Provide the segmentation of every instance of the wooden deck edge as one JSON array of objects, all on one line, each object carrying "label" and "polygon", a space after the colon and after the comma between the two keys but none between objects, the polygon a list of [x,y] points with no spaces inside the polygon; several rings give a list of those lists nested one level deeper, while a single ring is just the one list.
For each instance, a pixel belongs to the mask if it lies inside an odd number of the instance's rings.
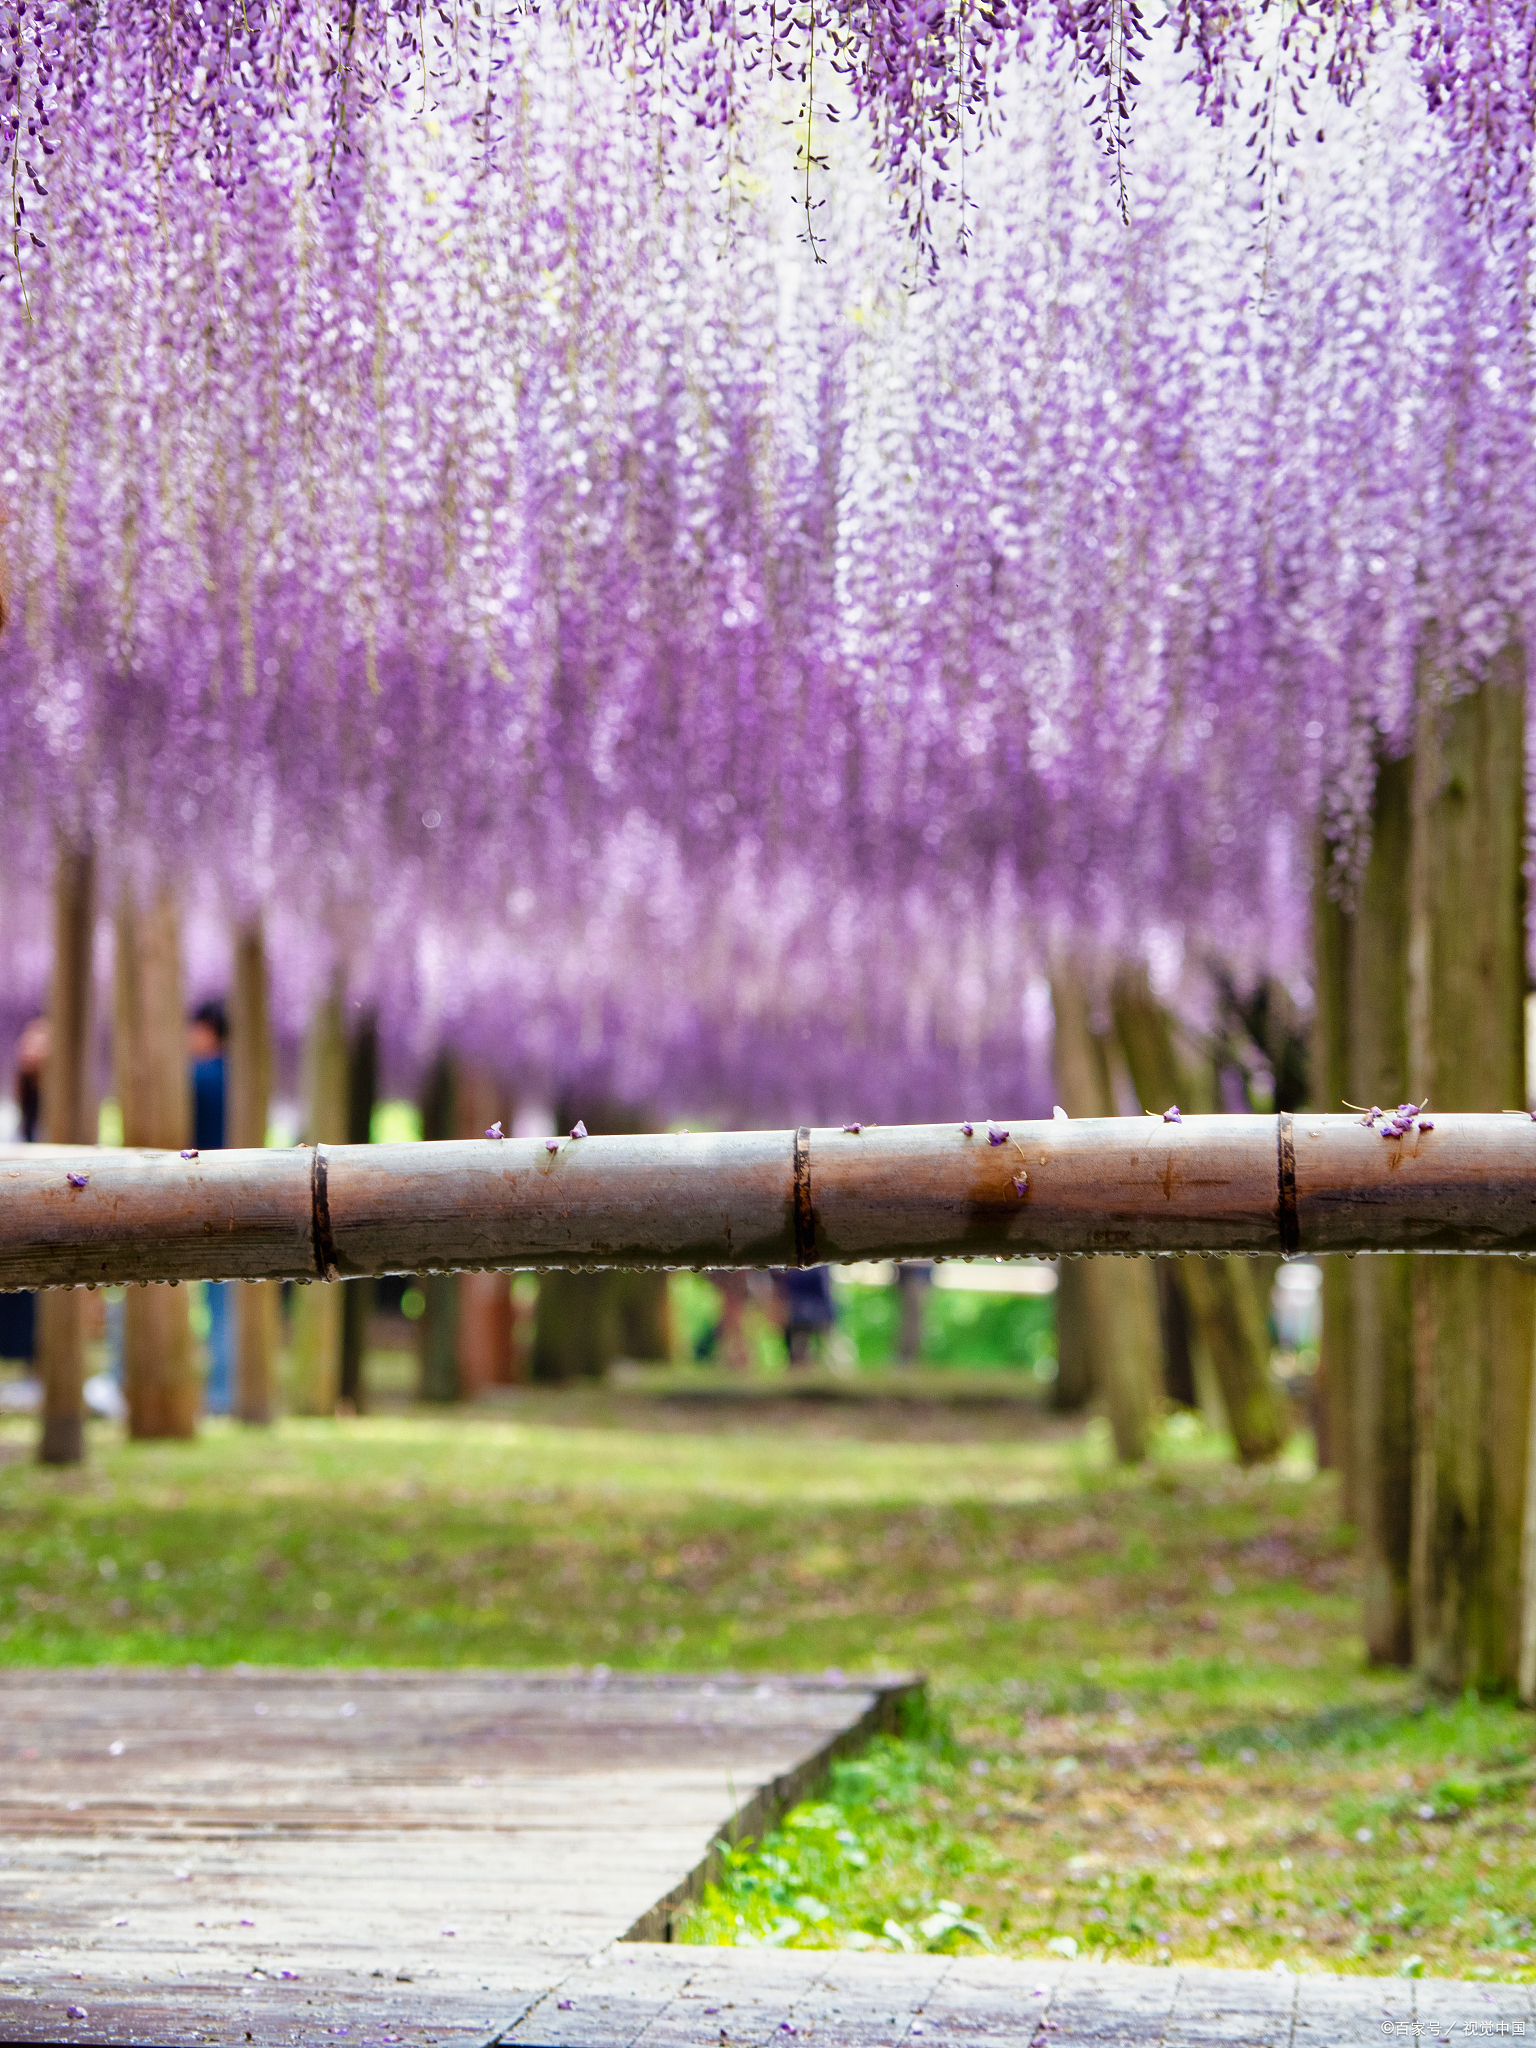
[{"label": "wooden deck edge", "polygon": [[693,1904],[722,1871],[726,1849],[741,1841],[760,1839],[787,1811],[825,1785],[834,1762],[863,1748],[876,1734],[897,1732],[904,1703],[926,1694],[926,1679],[919,1676],[890,1681],[870,1681],[875,1697],[861,1716],[791,1768],[761,1786],[716,1835],[700,1862],[620,1937],[621,1942],[671,1942],[674,1938],[674,1918],[680,1909]]}]

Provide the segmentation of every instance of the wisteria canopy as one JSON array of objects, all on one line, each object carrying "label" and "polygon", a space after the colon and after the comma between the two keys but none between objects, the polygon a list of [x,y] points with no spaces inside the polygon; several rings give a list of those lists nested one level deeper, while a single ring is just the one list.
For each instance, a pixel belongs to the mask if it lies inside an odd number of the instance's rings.
[{"label": "wisteria canopy", "polygon": [[[398,1058],[455,1041],[549,1098],[571,1088],[742,1117],[951,1115],[1038,1102],[1054,947],[1149,958],[1163,981],[1207,960],[1303,980],[1315,834],[1358,845],[1378,752],[1406,742],[1417,652],[1433,620],[1443,677],[1468,676],[1531,617],[1536,528],[1530,375],[1511,277],[1528,179],[1529,23],[1514,7],[1271,17],[1187,7],[1154,32],[1129,8],[570,8],[568,18],[373,7],[3,9],[22,236],[0,310],[8,430],[0,476],[14,621],[0,643],[2,947],[15,992],[39,990],[55,836],[93,837],[108,891],[175,880],[192,916],[195,973],[214,974],[230,920],[265,912],[281,1018],[294,1026],[334,973],[381,1014]],[[849,124],[805,132],[813,48],[849,98]],[[1141,93],[1128,220],[1114,169],[1133,69]],[[892,224],[903,205],[940,261],[930,278]],[[785,202],[813,170],[811,215]],[[1308,125],[1276,112],[1294,85]]]}]

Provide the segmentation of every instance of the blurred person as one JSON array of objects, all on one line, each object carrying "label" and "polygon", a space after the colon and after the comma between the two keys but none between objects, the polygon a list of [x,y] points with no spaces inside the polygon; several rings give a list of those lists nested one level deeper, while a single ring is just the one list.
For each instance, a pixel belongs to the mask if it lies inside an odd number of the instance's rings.
[{"label": "blurred person", "polygon": [[836,1314],[829,1266],[782,1269],[774,1273],[774,1283],[788,1361],[792,1367],[811,1363],[811,1339],[823,1336],[834,1325]]},{"label": "blurred person", "polygon": [[715,1288],[720,1298],[720,1314],[717,1322],[699,1341],[695,1354],[699,1360],[716,1359],[727,1368],[736,1371],[747,1371],[750,1365],[750,1354],[744,1323],[745,1312],[750,1300],[750,1275],[741,1269],[710,1270],[705,1276]]},{"label": "blurred person", "polygon": [[[48,1047],[48,1029],[45,1017],[35,1017],[25,1025],[17,1040],[15,1055],[15,1087],[21,1143],[37,1142],[41,1116],[43,1079]],[[0,1358],[32,1364],[35,1356],[35,1294],[29,1291],[0,1293]]]},{"label": "blurred person", "polygon": [[[226,1048],[229,1029],[224,1004],[212,999],[199,1005],[189,1020],[188,1047],[193,1104],[192,1146],[198,1153],[226,1147]],[[233,1328],[230,1284],[225,1282],[205,1282],[205,1297],[209,1312],[208,1369],[204,1393],[205,1412],[224,1416],[231,1412],[233,1395]]]}]

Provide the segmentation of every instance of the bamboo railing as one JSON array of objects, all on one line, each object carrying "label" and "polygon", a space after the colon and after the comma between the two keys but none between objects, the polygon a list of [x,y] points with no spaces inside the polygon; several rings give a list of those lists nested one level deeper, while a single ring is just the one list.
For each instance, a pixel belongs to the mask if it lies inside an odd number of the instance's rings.
[{"label": "bamboo railing", "polygon": [[38,1145],[0,1148],[0,1289],[211,1279],[314,1278],[498,1267],[771,1267],[869,1259],[1148,1253],[1536,1252],[1536,1121],[1510,1114],[1435,1114],[1432,1125],[1389,1140],[1354,1116],[1229,1116],[933,1125],[220,1151],[200,1155]]}]

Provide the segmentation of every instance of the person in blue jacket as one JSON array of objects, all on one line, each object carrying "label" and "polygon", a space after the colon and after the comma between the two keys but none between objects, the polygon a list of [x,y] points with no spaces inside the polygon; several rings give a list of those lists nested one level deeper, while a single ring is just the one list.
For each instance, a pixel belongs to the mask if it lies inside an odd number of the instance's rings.
[{"label": "person in blue jacket", "polygon": [[[225,1054],[228,1032],[226,1013],[221,1002],[211,1000],[201,1004],[192,1014],[188,1031],[193,1111],[192,1145],[199,1153],[226,1147],[226,1075]],[[233,1400],[232,1309],[229,1283],[214,1282],[205,1287],[210,1321],[208,1345],[209,1363],[204,1398],[208,1414],[230,1414]]]}]

